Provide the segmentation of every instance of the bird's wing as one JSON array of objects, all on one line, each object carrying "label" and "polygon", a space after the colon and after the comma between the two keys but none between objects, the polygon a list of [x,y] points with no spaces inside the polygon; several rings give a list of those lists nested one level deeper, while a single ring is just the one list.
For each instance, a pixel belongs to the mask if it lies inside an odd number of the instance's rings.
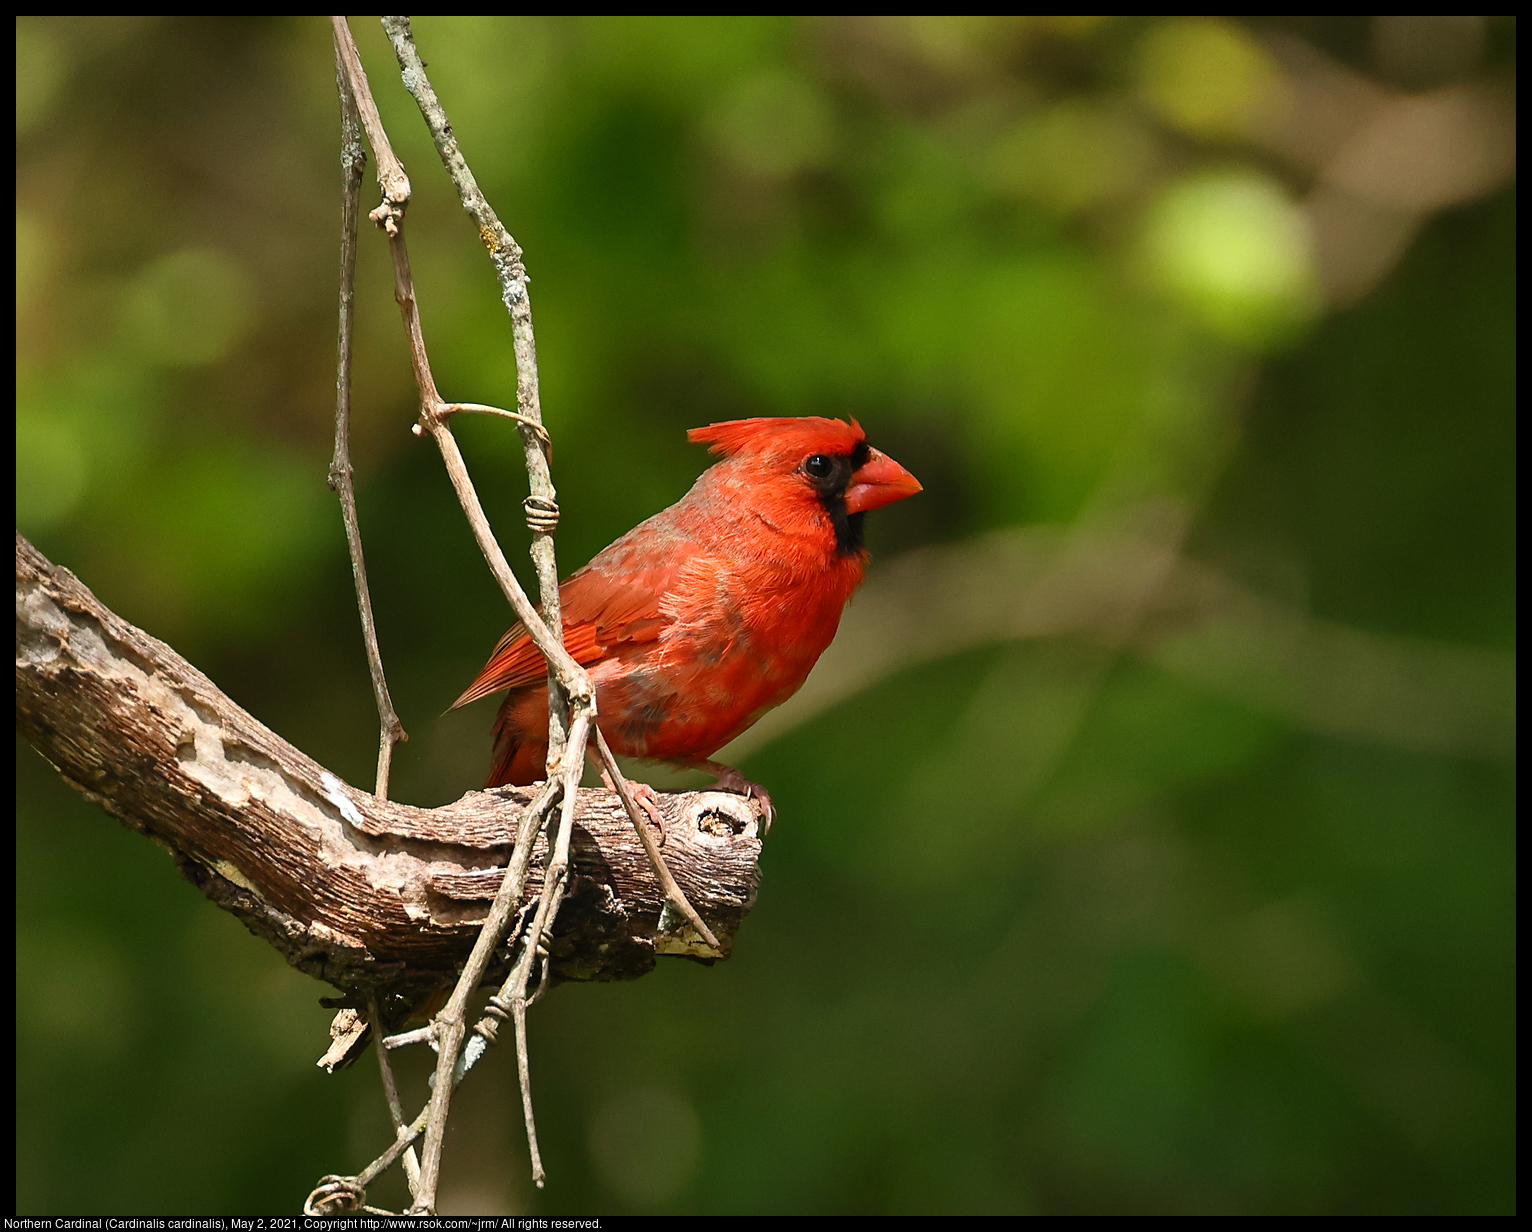
[{"label": "bird's wing", "polygon": [[[661,612],[661,601],[689,556],[674,543],[637,535],[642,526],[609,547],[560,586],[564,647],[582,667],[602,660],[625,644],[657,640],[668,618]],[[453,705],[454,709],[493,693],[538,683],[546,678],[546,662],[522,624],[518,622],[501,638],[481,672]]]}]

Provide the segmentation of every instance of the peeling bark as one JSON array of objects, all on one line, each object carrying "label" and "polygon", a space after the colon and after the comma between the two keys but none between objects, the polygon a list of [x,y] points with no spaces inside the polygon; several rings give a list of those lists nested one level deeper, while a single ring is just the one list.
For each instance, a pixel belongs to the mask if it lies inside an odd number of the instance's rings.
[{"label": "peeling bark", "polygon": [[[438,809],[424,809],[381,800],[343,781],[256,721],[168,646],[114,615],[68,571],[53,565],[17,534],[17,727],[75,789],[168,850],[185,876],[300,969],[350,994],[369,987],[410,997],[452,981],[495,894],[530,787],[474,792]],[[760,813],[755,802],[723,792],[667,793],[658,798],[666,823],[665,861],[687,895],[724,947],[713,951],[688,927],[660,929],[665,899],[617,796],[602,789],[580,789],[572,850],[577,878],[554,926],[554,978],[582,980],[632,979],[652,969],[657,953],[721,959],[754,900],[758,879]],[[540,837],[525,895],[538,896],[547,843]],[[503,957],[488,976],[504,978]]]}]

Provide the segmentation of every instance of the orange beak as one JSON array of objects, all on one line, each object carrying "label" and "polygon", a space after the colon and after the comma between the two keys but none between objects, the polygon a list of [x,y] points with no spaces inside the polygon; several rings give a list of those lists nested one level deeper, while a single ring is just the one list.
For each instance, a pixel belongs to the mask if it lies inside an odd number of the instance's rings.
[{"label": "orange beak", "polygon": [[923,487],[912,474],[892,459],[875,449],[871,449],[868,461],[853,474],[845,495],[846,510],[852,514],[882,507],[920,492]]}]

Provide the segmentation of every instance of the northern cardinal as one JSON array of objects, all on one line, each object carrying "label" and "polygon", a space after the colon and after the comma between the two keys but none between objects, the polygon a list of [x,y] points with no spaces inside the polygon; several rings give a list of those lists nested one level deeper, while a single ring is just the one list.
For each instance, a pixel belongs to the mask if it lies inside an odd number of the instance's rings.
[{"label": "northern cardinal", "polygon": [[[724,789],[759,797],[771,817],[769,796],[734,770],[708,758],[797,690],[834,636],[845,605],[864,575],[863,514],[921,491],[921,484],[902,466],[868,445],[860,425],[821,417],[772,417],[717,423],[688,431],[688,440],[707,444],[724,459],[706,470],[682,499],[625,534],[560,585],[565,647],[589,671],[596,689],[598,725],[615,753],[710,770]],[[509,689],[495,722],[492,764],[486,785],[529,784],[545,776],[548,713],[545,661],[519,622],[500,639],[486,665],[452,708]]]}]

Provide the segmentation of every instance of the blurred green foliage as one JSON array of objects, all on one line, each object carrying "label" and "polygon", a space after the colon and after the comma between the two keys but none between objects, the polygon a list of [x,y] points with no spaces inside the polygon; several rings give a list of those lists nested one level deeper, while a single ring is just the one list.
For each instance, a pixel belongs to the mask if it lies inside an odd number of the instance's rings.
[{"label": "blurred green foliage", "polygon": [[[705,462],[683,429],[745,414],[852,414],[927,490],[868,519],[876,557],[1039,521],[1085,527],[1150,501],[1185,511],[1187,553],[1305,617],[1484,653],[1507,665],[1514,647],[1514,188],[1502,188],[1428,219],[1394,270],[1352,307],[1326,302],[1302,203],[1316,181],[1260,137],[1287,70],[1271,47],[1299,43],[1356,76],[1418,91],[1514,72],[1511,19],[1430,36],[1352,18],[1255,25],[1217,19],[421,19],[417,38],[475,174],[527,253],[566,571],[683,492]],[[1514,777],[1505,755],[1368,739],[1207,689],[1100,638],[1069,635],[991,646],[900,672],[765,746],[744,764],[779,803],[759,901],[726,965],[667,964],[634,985],[563,987],[532,1015],[532,1059],[549,1188],[529,1188],[510,1058],[500,1049],[463,1090],[446,1147],[444,1210],[563,1212],[1507,1213],[1514,1209]],[[332,429],[338,130],[329,33],[320,19],[18,19],[17,526],[121,614],[177,647],[258,718],[355,784],[370,784],[376,732],[340,523],[325,483]],[[322,1173],[355,1171],[387,1140],[372,1060],[326,1079],[323,993],[179,880],[160,851],[80,799],[25,745],[18,747],[17,1210],[32,1214],[293,1212]],[[433,454],[407,433],[414,402],[382,244],[362,236],[353,457],[383,654],[410,739],[396,759],[395,796],[437,805],[482,781],[490,708],[441,716],[507,622]],[[515,368],[498,292],[375,24],[353,25],[394,142],[412,176],[411,253],[436,377],[446,396],[512,406]],[[509,555],[522,561],[520,444],[500,423],[470,419],[458,431]],[[393,1179],[373,1199],[404,1205]]]}]

